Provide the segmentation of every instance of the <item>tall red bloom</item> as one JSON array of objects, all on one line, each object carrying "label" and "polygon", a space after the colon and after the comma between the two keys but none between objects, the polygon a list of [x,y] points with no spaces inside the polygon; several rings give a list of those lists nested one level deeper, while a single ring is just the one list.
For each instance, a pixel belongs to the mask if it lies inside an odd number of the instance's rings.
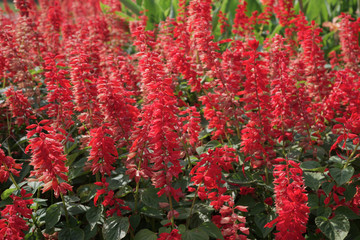
[{"label": "tall red bloom", "polygon": [[265,54],[257,52],[259,42],[255,40],[248,40],[249,49],[243,54],[249,58],[243,61],[245,68],[246,80],[243,84],[245,90],[241,92],[243,95],[241,101],[245,103],[244,109],[249,120],[245,127],[242,130],[242,140],[241,145],[243,146],[242,150],[247,156],[246,161],[251,161],[253,167],[259,167],[263,165],[269,164],[274,154],[273,147],[273,132],[270,121],[273,117],[273,114],[271,110],[269,88],[269,80],[267,76],[268,70],[266,62],[262,59]]},{"label": "tall red bloom", "polygon": [[108,124],[104,124],[104,125],[98,128],[91,129],[90,135],[91,139],[89,145],[92,147],[90,152],[90,156],[88,160],[92,163],[91,169],[94,175],[99,171],[102,175],[106,174],[111,175],[111,170],[115,170],[113,165],[118,157],[117,149],[116,151],[114,139],[112,138],[113,132],[108,129]]},{"label": "tall red bloom", "polygon": [[[54,190],[55,197],[58,197],[60,193],[66,194],[68,190],[71,191],[72,187],[67,183],[68,177],[66,174],[68,171],[68,167],[64,166],[67,160],[64,154],[63,146],[61,142],[65,139],[64,135],[56,133],[54,129],[49,126],[49,120],[43,120],[38,124],[33,124],[27,127],[27,129],[33,129],[27,132],[27,137],[30,142],[25,151],[28,152],[31,148],[32,158],[30,163],[34,168],[30,175],[36,177],[36,180],[45,182],[44,183],[43,193],[51,189]],[[48,133],[43,132],[45,129]],[[34,137],[35,133],[38,135]]]},{"label": "tall red bloom", "polygon": [[69,71],[66,69],[61,69],[66,66],[63,61],[64,57],[60,55],[56,56],[50,53],[45,59],[44,68],[46,70],[45,77],[45,81],[48,92],[47,96],[48,104],[42,108],[47,109],[47,113],[49,117],[54,119],[53,121],[53,125],[55,128],[62,127],[67,130],[74,122],[72,118],[74,106],[73,101],[73,93],[72,95],[70,80],[68,79]]},{"label": "tall red bloom", "polygon": [[341,18],[339,31],[340,42],[342,53],[343,60],[346,67],[355,71],[359,73],[360,67],[359,69],[360,54],[359,37],[358,39],[360,28],[360,18],[357,19],[357,21],[353,21],[354,19],[348,14],[342,13]]},{"label": "tall red bloom", "polygon": [[[3,183],[7,181],[10,175],[10,173],[16,176],[19,176],[20,171],[22,167],[22,164],[20,164],[16,163],[14,159],[12,157],[8,156],[7,157],[2,149],[0,149],[0,182]],[[1,148],[1,143],[0,146]]]},{"label": "tall red bloom", "polygon": [[21,90],[16,90],[16,92],[13,88],[9,88],[5,93],[7,100],[6,102],[12,115],[15,119],[15,123],[19,125],[21,125],[24,123],[28,124],[29,123],[29,119],[36,119],[35,115],[29,102],[27,98],[26,98]]},{"label": "tall red bloom", "polygon": [[31,219],[32,210],[28,207],[33,203],[33,199],[24,199],[32,196],[31,192],[27,195],[25,190],[21,188],[20,196],[11,195],[13,202],[12,204],[8,205],[1,211],[0,228],[0,239],[9,240],[19,240],[24,239],[25,235],[23,231],[28,231],[29,227],[24,219],[24,218]]},{"label": "tall red bloom", "polygon": [[[145,31],[142,25],[133,33],[137,39],[136,44],[140,50],[140,54],[139,68],[142,73],[142,89],[144,96],[144,103],[141,114],[141,119],[136,125],[132,135],[133,143],[131,147],[129,157],[127,162],[128,174],[138,180],[141,176],[151,177],[152,182],[155,187],[161,189],[157,194],[160,196],[166,193],[168,197],[172,196],[178,201],[181,195],[181,189],[176,189],[172,187],[173,178],[177,178],[182,171],[180,164],[180,151],[179,136],[177,132],[180,126],[178,117],[179,111],[172,87],[172,79],[167,76],[158,52],[149,50],[156,45],[153,39],[153,32]],[[151,176],[147,174],[151,171]]]},{"label": "tall red bloom", "polygon": [[104,121],[108,123],[109,129],[113,132],[112,135],[118,147],[122,147],[126,144],[131,133],[132,128],[135,124],[137,120],[139,113],[138,109],[134,106],[135,104],[135,100],[131,98],[132,92],[125,89],[122,85],[123,83],[117,79],[113,76],[108,80],[102,77],[98,79],[97,89],[98,87],[98,101],[102,112],[104,116]]},{"label": "tall red bloom", "polygon": [[159,236],[158,240],[181,240],[181,235],[177,229],[173,229],[170,233],[161,233]]},{"label": "tall red bloom", "polygon": [[279,232],[275,233],[276,239],[305,239],[302,234],[306,232],[306,226],[308,219],[310,209],[307,205],[308,198],[305,189],[304,180],[302,176],[303,172],[298,163],[291,160],[287,160],[279,158],[276,161],[280,163],[285,161],[285,164],[280,164],[276,165],[273,173],[274,177],[274,181],[276,198],[276,210],[278,217],[264,226],[267,227],[272,227],[276,222],[276,227]]}]

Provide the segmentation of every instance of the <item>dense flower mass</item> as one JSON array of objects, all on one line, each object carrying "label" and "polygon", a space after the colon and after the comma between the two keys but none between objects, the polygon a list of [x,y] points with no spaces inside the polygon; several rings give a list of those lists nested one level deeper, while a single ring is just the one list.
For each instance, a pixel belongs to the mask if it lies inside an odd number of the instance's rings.
[{"label": "dense flower mass", "polygon": [[271,228],[274,223],[277,223],[276,227],[279,232],[275,234],[276,239],[305,239],[302,234],[306,232],[306,226],[310,210],[307,204],[308,197],[305,191],[304,181],[302,175],[302,171],[298,164],[291,160],[277,159],[276,162],[287,162],[283,165],[276,165],[274,171],[274,180],[276,199],[276,211],[278,215],[276,219],[266,225]]},{"label": "dense flower mass", "polygon": [[277,0],[47,0],[3,0],[0,6],[0,45],[0,239],[150,239],[221,239],[228,240],[253,239],[351,239],[356,237],[359,229],[360,197],[360,35],[359,1]]}]

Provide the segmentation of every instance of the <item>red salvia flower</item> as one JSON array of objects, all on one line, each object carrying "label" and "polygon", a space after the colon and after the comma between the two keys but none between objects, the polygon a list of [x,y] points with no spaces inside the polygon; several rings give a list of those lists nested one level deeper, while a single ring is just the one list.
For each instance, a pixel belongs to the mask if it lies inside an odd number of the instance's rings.
[{"label": "red salvia flower", "polygon": [[92,165],[91,164],[91,169],[94,175],[99,172],[103,175],[107,173],[110,177],[111,171],[115,169],[113,165],[116,161],[118,154],[115,145],[114,139],[112,138],[113,132],[108,129],[108,124],[104,124],[104,125],[98,128],[91,129],[90,136],[91,139],[89,145],[91,148],[90,155],[88,161],[90,161]]},{"label": "red salvia flower", "polygon": [[13,195],[9,196],[13,199],[13,203],[11,205],[7,205],[1,212],[0,227],[0,239],[9,240],[19,240],[24,239],[25,235],[23,231],[28,231],[29,227],[26,222],[23,218],[31,219],[32,211],[28,205],[32,205],[33,201],[32,199],[24,199],[32,196],[31,192],[27,195],[25,190],[21,188],[20,197]]},{"label": "red salvia flower", "polygon": [[116,213],[117,216],[122,216],[122,214],[121,210],[131,210],[131,208],[124,206],[125,202],[121,199],[116,197],[114,191],[109,189],[109,183],[106,182],[106,178],[104,177],[103,177],[101,182],[97,182],[94,184],[103,188],[99,190],[98,189],[94,199],[94,205],[97,206],[96,204],[97,204],[99,197],[103,195],[104,198],[101,204],[105,207],[110,207],[110,209],[105,213],[107,213],[107,217],[111,217],[112,216]]},{"label": "red salvia flower", "polygon": [[108,128],[112,131],[112,135],[118,147],[125,145],[130,135],[132,128],[135,124],[137,120],[139,113],[138,109],[134,106],[136,101],[131,98],[132,92],[124,89],[121,82],[117,79],[111,77],[109,81],[102,77],[98,79],[97,90],[98,88],[98,99],[101,110],[104,116],[105,116],[104,121],[108,123]]},{"label": "red salvia flower", "polygon": [[306,226],[310,209],[307,205],[308,198],[305,189],[304,181],[302,176],[303,172],[298,163],[291,160],[287,160],[279,158],[275,160],[280,163],[285,161],[285,164],[280,164],[276,165],[273,173],[274,177],[274,181],[276,198],[276,210],[278,217],[264,226],[267,227],[272,227],[276,222],[276,227],[279,232],[275,233],[276,239],[305,239],[302,234],[306,232]]},{"label": "red salvia flower", "polygon": [[46,109],[49,117],[54,119],[53,121],[53,125],[55,128],[62,127],[65,129],[69,129],[74,122],[72,118],[74,106],[73,101],[73,93],[72,95],[70,80],[68,79],[69,71],[65,69],[60,69],[67,66],[63,63],[64,56],[59,55],[55,56],[49,52],[49,56],[45,57],[44,69],[46,70],[45,77],[45,82],[48,93],[47,98],[48,104],[42,108]]},{"label": "red salvia flower", "polygon": [[[165,71],[164,67],[160,59],[160,55],[155,51],[150,52],[150,48],[155,46],[153,39],[153,32],[147,31],[146,33],[143,26],[139,26],[133,34],[137,37],[136,44],[140,51],[139,71],[143,73],[142,82],[142,89],[144,96],[144,103],[141,115],[141,120],[136,124],[136,128],[133,132],[132,137],[134,141],[131,147],[127,163],[128,174],[137,180],[142,176],[150,177],[154,186],[161,189],[158,193],[159,197],[165,193],[168,197],[172,196],[178,201],[181,195],[181,189],[173,189],[171,182],[182,172],[180,164],[180,146],[177,132],[180,126],[178,117],[179,111],[172,87],[172,79],[167,77]],[[136,162],[136,155],[140,162]]]},{"label": "red salvia flower", "polygon": [[[192,176],[191,181],[198,187],[197,194],[201,200],[207,199],[211,200],[211,204],[217,211],[224,203],[229,201],[231,197],[227,195],[224,195],[226,188],[222,186],[225,182],[222,177],[222,172],[223,170],[228,172],[229,170],[233,169],[232,163],[238,161],[234,153],[235,149],[225,146],[222,148],[216,148],[215,150],[209,149],[207,153],[203,153],[201,156],[201,160],[193,167],[190,173]],[[192,187],[188,189],[191,191],[196,191]]]},{"label": "red salvia flower", "polygon": [[[32,158],[30,163],[34,168],[30,175],[31,176],[35,176],[38,181],[44,181],[43,193],[51,189],[54,190],[55,197],[58,197],[60,193],[65,194],[73,188],[66,182],[68,178],[66,174],[68,171],[68,167],[64,166],[67,160],[65,155],[61,141],[66,140],[64,135],[56,133],[54,129],[49,124],[49,120],[43,120],[38,124],[33,124],[27,127],[27,129],[33,129],[27,132],[27,136],[30,142],[25,151],[28,152],[31,148]],[[35,133],[39,136],[34,137]],[[43,132],[43,130],[47,131],[48,133]]]},{"label": "red salvia flower", "polygon": [[219,212],[221,215],[216,215],[212,217],[212,221],[216,224],[219,229],[221,229],[221,232],[225,240],[233,240],[237,239],[242,240],[248,239],[246,235],[249,235],[249,228],[245,228],[246,218],[238,214],[236,210],[243,212],[247,212],[247,207],[242,206],[238,205],[235,207],[233,199],[227,202],[229,206],[222,206]]},{"label": "red salvia flower", "polygon": [[[20,171],[18,171],[22,169],[22,164],[20,164],[16,163],[14,159],[12,157],[8,156],[7,157],[2,149],[0,149],[0,182],[3,183],[7,181],[11,173],[12,174],[16,176],[19,176]],[[1,148],[1,143],[0,146]]]},{"label": "red salvia flower", "polygon": [[176,229],[173,229],[170,233],[166,233],[166,232],[160,234],[158,239],[159,240],[181,240],[182,238],[181,239],[182,235],[178,232],[180,231]]},{"label": "red salvia flower", "polygon": [[243,83],[244,89],[241,93],[243,95],[241,101],[245,103],[244,109],[249,120],[245,127],[242,130],[242,141],[241,143],[242,147],[241,151],[248,156],[245,161],[250,161],[253,167],[257,168],[263,165],[270,164],[270,161],[274,155],[273,147],[274,143],[273,140],[274,134],[269,120],[273,118],[273,114],[271,109],[269,91],[269,80],[267,76],[268,70],[266,62],[262,60],[264,54],[257,52],[259,42],[255,40],[248,40],[249,50],[243,54],[249,58],[244,60],[243,63],[245,67],[246,81]]},{"label": "red salvia flower", "polygon": [[10,112],[11,111],[12,115],[15,119],[15,123],[18,125],[22,125],[23,123],[28,124],[29,124],[29,119],[36,119],[35,115],[30,104],[28,100],[24,95],[22,91],[20,90],[15,91],[13,88],[8,88],[10,89],[6,90],[5,94],[7,98],[6,102],[9,107]]},{"label": "red salvia flower", "polygon": [[359,72],[360,51],[359,40],[360,18],[357,19],[357,21],[353,21],[354,19],[348,14],[342,13],[341,18],[339,30],[340,43],[341,47],[343,60],[345,64],[345,67],[350,69],[356,72]]}]

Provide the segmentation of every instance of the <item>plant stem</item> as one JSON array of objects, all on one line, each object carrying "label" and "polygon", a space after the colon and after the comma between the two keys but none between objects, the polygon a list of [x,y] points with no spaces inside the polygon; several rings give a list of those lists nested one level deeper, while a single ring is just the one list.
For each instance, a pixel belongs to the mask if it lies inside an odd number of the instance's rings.
[{"label": "plant stem", "polygon": [[357,151],[358,148],[360,144],[360,142],[358,142],[356,146],[355,147],[355,148],[348,158],[344,166],[344,169],[347,167],[350,162],[350,161],[353,157]]},{"label": "plant stem", "polygon": [[63,194],[60,192],[60,194],[62,201],[64,209],[66,220],[66,221],[69,226],[69,218],[68,213],[65,202]]},{"label": "plant stem", "polygon": [[191,219],[193,209],[195,205],[197,194],[199,190],[201,185],[202,185],[202,182],[201,182],[198,187],[195,193],[192,203],[190,210],[189,216],[186,221],[186,229],[188,229],[190,222],[190,217]]},{"label": "plant stem", "polygon": [[[20,187],[15,180],[15,179],[13,175],[9,170],[7,166],[4,164],[6,172],[7,171],[9,171],[9,175],[11,180],[15,186],[18,191],[21,191],[21,188]],[[37,223],[37,221],[34,215],[32,214],[31,213],[31,217],[33,221],[35,226],[40,234],[43,236],[41,232],[41,230]]]},{"label": "plant stem", "polygon": [[299,4],[301,12],[305,14],[304,8],[302,0],[299,0]]},{"label": "plant stem", "polygon": [[135,194],[134,199],[135,197],[135,202],[134,209],[136,215],[138,212],[138,208],[137,210],[138,206],[138,194],[140,181],[136,183],[136,188],[134,194]]}]

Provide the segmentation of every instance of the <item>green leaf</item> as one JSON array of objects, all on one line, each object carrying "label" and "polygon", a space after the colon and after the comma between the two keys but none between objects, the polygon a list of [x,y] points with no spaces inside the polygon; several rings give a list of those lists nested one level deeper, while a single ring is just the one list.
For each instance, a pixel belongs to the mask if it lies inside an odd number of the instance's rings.
[{"label": "green leaf", "polygon": [[124,20],[128,21],[129,22],[136,21],[136,19],[130,16],[125,13],[119,11],[115,11],[115,14]]},{"label": "green leaf", "polygon": [[307,161],[302,163],[301,163],[300,167],[304,170],[309,170],[319,168],[321,167],[320,163],[316,161]]},{"label": "green leaf", "polygon": [[343,215],[336,215],[334,218],[330,219],[327,218],[322,216],[316,217],[315,222],[319,229],[331,240],[343,240],[347,235],[350,229],[350,224],[348,218]]},{"label": "green leaf", "polygon": [[326,22],[328,18],[328,13],[326,9],[325,0],[310,0],[307,8],[306,9],[306,16],[310,17],[309,18],[309,20],[314,20],[319,24],[323,18]]},{"label": "green leaf", "polygon": [[210,237],[218,239],[224,239],[222,235],[220,230],[219,229],[214,223],[210,222],[204,222],[203,224],[199,226],[199,229],[202,230],[207,233]]},{"label": "green leaf", "polygon": [[153,208],[146,206],[145,206],[140,209],[140,213],[146,216],[154,218],[161,219],[164,217],[164,213],[158,209]]},{"label": "green leaf", "polygon": [[75,216],[86,212],[91,208],[89,207],[84,205],[78,204],[72,204],[74,205],[70,205],[67,209],[69,214]]},{"label": "green leaf", "polygon": [[54,204],[47,208],[45,217],[46,229],[49,230],[55,226],[56,224],[60,219],[61,215],[60,206],[56,204]]},{"label": "green leaf", "polygon": [[317,216],[322,216],[328,218],[332,212],[332,209],[330,207],[326,207],[322,206],[318,208],[317,211]]},{"label": "green leaf", "polygon": [[189,231],[184,231],[184,233],[182,233],[182,240],[208,240],[209,238],[208,234],[202,230],[196,228]]},{"label": "green leaf", "polygon": [[159,202],[167,202],[167,199],[165,195],[163,195],[160,197],[159,198],[157,194],[158,190],[151,186],[152,187],[147,188],[141,195],[141,199],[142,201],[145,205],[155,209],[158,209],[159,207]]},{"label": "green leaf", "polygon": [[80,201],[83,203],[87,202],[94,198],[98,189],[102,188],[94,184],[84,184],[86,185],[81,185],[77,190],[77,194],[80,198]]},{"label": "green leaf", "polygon": [[141,220],[141,219],[140,215],[132,215],[129,217],[130,225],[135,231],[138,226]]},{"label": "green leaf", "polygon": [[353,219],[360,219],[360,216],[353,211],[349,208],[346,206],[341,206],[337,207],[335,211],[336,215],[341,214],[345,215],[348,219],[352,220]]},{"label": "green leaf", "polygon": [[275,216],[272,214],[266,214],[262,213],[260,214],[256,214],[255,217],[254,222],[255,220],[256,225],[261,232],[261,236],[264,238],[269,235],[270,231],[271,233],[273,229],[274,229],[276,225],[272,225],[274,226],[272,228],[264,227],[265,225],[273,220]]},{"label": "green leaf", "polygon": [[86,213],[86,218],[88,221],[90,225],[90,229],[92,230],[96,225],[99,220],[100,220],[102,215],[103,209],[102,205],[98,206],[100,207],[91,207]]},{"label": "green leaf", "polygon": [[104,223],[103,228],[103,235],[104,239],[109,240],[117,240],[121,239],[125,237],[128,231],[129,227],[129,221],[127,217],[121,217],[116,216],[108,218]]},{"label": "green leaf", "polygon": [[98,228],[94,227],[96,228],[91,229],[91,226],[88,224],[87,224],[84,229],[85,236],[84,237],[85,240],[91,240],[95,239],[95,235],[96,236],[98,232]]},{"label": "green leaf", "polygon": [[354,173],[354,169],[352,166],[348,166],[348,167],[343,169],[335,168],[331,168],[329,171],[331,175],[339,186],[340,186],[346,183],[350,180]]},{"label": "green leaf", "polygon": [[335,182],[331,181],[333,182],[325,182],[322,184],[322,188],[326,194],[328,196],[331,191],[333,188],[335,184]]},{"label": "green leaf", "polygon": [[9,188],[11,189],[6,189],[1,195],[1,199],[4,200],[8,198],[16,189],[17,188]]},{"label": "green leaf", "polygon": [[314,172],[304,172],[303,174],[305,181],[305,185],[309,187],[315,191],[317,191],[325,178],[322,173]]},{"label": "green leaf", "polygon": [[353,183],[349,185],[346,188],[345,193],[344,191],[345,200],[348,201],[352,200],[352,199],[356,193],[357,191],[357,187],[356,189],[357,184],[355,183]]},{"label": "green leaf", "polygon": [[62,229],[59,233],[58,238],[60,240],[83,240],[85,236],[84,231],[77,227],[73,228],[67,227],[66,225],[66,227]]},{"label": "green leaf", "polygon": [[133,12],[137,15],[140,16],[140,12],[144,10],[141,7],[131,0],[120,0],[121,3],[125,5],[125,7],[132,11]]},{"label": "green leaf", "polygon": [[105,4],[100,1],[100,7],[102,12],[106,14],[107,13],[110,11],[111,7]]},{"label": "green leaf", "polygon": [[141,230],[135,235],[135,239],[133,240],[156,240],[157,238],[157,234],[147,229],[143,229]]}]

